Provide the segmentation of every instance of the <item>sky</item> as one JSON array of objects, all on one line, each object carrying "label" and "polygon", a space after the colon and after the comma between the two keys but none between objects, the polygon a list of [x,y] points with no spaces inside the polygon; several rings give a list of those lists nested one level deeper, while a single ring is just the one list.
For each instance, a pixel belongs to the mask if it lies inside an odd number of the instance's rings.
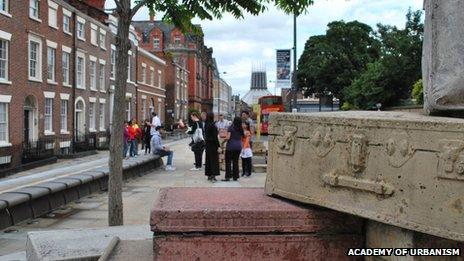
[{"label": "sky", "polygon": [[[269,81],[268,86],[270,92],[280,94],[280,90],[275,88],[276,67],[275,56],[276,49],[289,49],[293,47],[293,16],[286,15],[281,11],[271,6],[266,12],[258,16],[245,15],[244,19],[238,20],[227,14],[220,20],[208,21],[194,20],[195,23],[201,24],[204,32],[206,45],[213,48],[213,55],[217,61],[220,72],[225,72],[222,76],[232,87],[233,93],[243,95],[249,90],[252,67],[259,65],[266,67],[267,75]],[[305,15],[298,17],[297,24],[297,56],[299,57],[303,51],[304,45],[310,36],[324,34],[328,23],[339,20],[350,21],[356,20],[367,24],[375,28],[378,23],[393,25],[403,28],[405,23],[405,16],[409,8],[416,10],[422,9],[423,0],[316,0]],[[135,15],[134,20],[148,20],[149,16],[147,9],[143,8]],[[106,8],[114,7],[113,0],[106,0]],[[162,19],[160,14],[156,19]]]}]

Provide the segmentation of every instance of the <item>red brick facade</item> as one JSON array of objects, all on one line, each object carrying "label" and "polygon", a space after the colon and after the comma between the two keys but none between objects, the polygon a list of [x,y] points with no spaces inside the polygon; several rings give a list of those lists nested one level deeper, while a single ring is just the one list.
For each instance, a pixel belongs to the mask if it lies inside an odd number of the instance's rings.
[{"label": "red brick facade", "polygon": [[[112,120],[114,80],[111,74],[114,61],[111,54],[115,47],[116,19],[100,10],[105,1],[51,0],[38,0],[36,5],[29,7],[34,1],[7,0],[7,11],[0,11],[0,81],[0,175],[32,161],[45,157],[76,152],[79,144],[89,142],[99,145],[107,142]],[[127,84],[128,119],[136,118],[142,120],[141,107],[143,94],[147,97],[147,106],[150,106],[149,99],[153,98],[155,110],[164,111],[165,98],[164,85],[164,61],[149,55],[143,55],[139,57],[137,37],[132,27],[131,36],[130,77]],[[154,86],[138,83],[141,76],[141,63],[146,64],[149,70],[152,66],[156,73],[161,72],[161,82]]]},{"label": "red brick facade", "polygon": [[213,88],[213,72],[212,49],[205,46],[203,40],[203,36],[182,33],[179,29],[159,21],[135,21],[133,24],[137,31],[140,41],[140,46],[146,50],[153,53],[167,61],[172,60],[172,63],[168,62],[166,70],[169,77],[166,83],[168,87],[167,92],[167,105],[169,109],[167,111],[167,119],[172,119],[177,118],[172,115],[176,116],[175,112],[177,105],[181,106],[181,104],[175,104],[176,100],[174,96],[175,92],[168,90],[177,83],[176,75],[176,67],[185,72],[188,72],[187,80],[188,84],[188,107],[204,111],[211,111],[213,104],[212,90]]}]

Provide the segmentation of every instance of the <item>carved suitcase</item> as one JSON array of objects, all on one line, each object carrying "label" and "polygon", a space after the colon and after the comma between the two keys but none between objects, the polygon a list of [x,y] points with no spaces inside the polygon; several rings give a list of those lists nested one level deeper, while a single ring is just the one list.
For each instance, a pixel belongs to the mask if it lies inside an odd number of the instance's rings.
[{"label": "carved suitcase", "polygon": [[268,173],[266,184],[266,192],[299,201],[322,206],[389,224],[458,241],[464,241],[464,120],[458,119],[423,116],[409,113],[393,112],[334,112],[330,113],[296,114],[272,114],[270,120],[269,152]]}]

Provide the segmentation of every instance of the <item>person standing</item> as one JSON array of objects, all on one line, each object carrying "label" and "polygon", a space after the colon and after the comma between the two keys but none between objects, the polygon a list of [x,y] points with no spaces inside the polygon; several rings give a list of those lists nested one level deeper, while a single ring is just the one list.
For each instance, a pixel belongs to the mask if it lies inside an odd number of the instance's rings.
[{"label": "person standing", "polygon": [[250,126],[248,122],[243,122],[242,125],[244,131],[244,135],[242,138],[242,148],[240,156],[241,156],[242,162],[242,177],[249,177],[251,176],[252,168],[252,158],[253,154],[250,145],[251,133]]},{"label": "person standing", "polygon": [[250,116],[250,113],[247,111],[243,111],[241,114],[242,120],[249,123],[250,127],[250,131],[252,135],[255,133],[255,129],[253,121]]},{"label": "person standing", "polygon": [[134,129],[135,133],[135,137],[134,142],[135,144],[133,148],[134,151],[133,152],[135,156],[138,156],[138,152],[139,144],[141,143],[142,139],[142,130],[138,124],[136,119],[134,118],[132,121],[132,126]]},{"label": "person standing", "polygon": [[[197,171],[201,170],[202,164],[202,157],[204,149],[204,140],[203,133],[204,135],[203,128],[202,129],[203,124],[200,120],[198,113],[194,112],[192,112],[190,117],[191,117],[192,124],[191,129],[188,133],[188,134],[192,135],[192,141],[190,144],[191,148],[194,153],[195,157],[195,167],[190,170],[192,171]],[[201,132],[202,140],[201,139],[197,140],[194,140],[194,138],[197,134],[196,133],[198,132],[198,134]],[[200,129],[199,133],[197,130]]]},{"label": "person standing", "polygon": [[149,120],[147,119],[146,118],[143,132],[143,136],[145,147],[145,154],[147,154],[151,153],[151,125]]},{"label": "person standing", "polygon": [[161,157],[166,157],[167,155],[167,161],[165,169],[167,171],[173,171],[176,169],[173,165],[173,151],[168,148],[167,146],[163,145],[162,140],[161,134],[163,134],[164,130],[163,126],[156,126],[155,131],[151,141],[153,150],[153,153],[160,156]]},{"label": "person standing", "polygon": [[161,122],[160,119],[155,112],[152,112],[151,127],[151,131],[150,135],[152,136],[156,132],[156,128],[157,126],[161,126]]},{"label": "person standing", "polygon": [[226,158],[226,172],[224,181],[230,181],[231,177],[235,182],[239,177],[239,159],[242,147],[241,140],[243,136],[242,119],[239,117],[235,117],[232,124],[228,129],[226,138],[227,142],[225,158]]},{"label": "person standing", "polygon": [[129,149],[130,145],[129,129],[129,125],[127,121],[124,121],[124,126],[123,137],[124,141],[123,146],[123,158],[127,159],[127,153]]},{"label": "person standing", "polygon": [[220,176],[219,159],[219,154],[217,154],[221,152],[220,144],[218,138],[218,131],[215,125],[214,120],[214,113],[210,112],[207,115],[205,125],[205,149],[206,153],[205,168],[205,174],[208,178],[208,181],[216,182],[216,176]]},{"label": "person standing", "polygon": [[136,157],[135,150],[136,152],[136,147],[135,149],[136,143],[136,131],[131,121],[129,121],[128,125],[129,143],[129,153],[130,157]]}]

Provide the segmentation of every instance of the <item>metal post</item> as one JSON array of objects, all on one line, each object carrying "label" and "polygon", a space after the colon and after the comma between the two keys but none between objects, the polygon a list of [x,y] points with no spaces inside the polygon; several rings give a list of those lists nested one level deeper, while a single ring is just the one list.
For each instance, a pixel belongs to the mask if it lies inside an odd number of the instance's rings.
[{"label": "metal post", "polygon": [[293,49],[294,53],[293,58],[293,69],[292,82],[293,100],[292,105],[292,109],[297,109],[297,86],[296,82],[297,64],[297,15],[295,11],[294,16],[294,44]]}]

